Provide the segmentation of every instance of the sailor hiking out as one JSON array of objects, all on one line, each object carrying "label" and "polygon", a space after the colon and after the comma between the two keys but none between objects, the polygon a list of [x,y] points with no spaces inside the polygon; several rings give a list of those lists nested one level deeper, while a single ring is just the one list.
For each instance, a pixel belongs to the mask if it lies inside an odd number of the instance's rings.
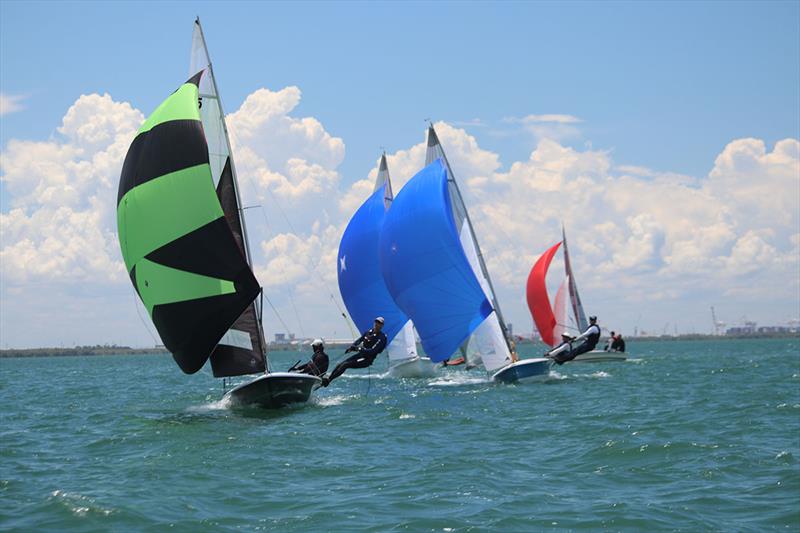
[{"label": "sailor hiking out", "polygon": [[371,366],[376,358],[385,348],[387,344],[387,336],[381,331],[384,323],[383,317],[376,317],[373,328],[369,329],[350,346],[346,349],[345,353],[354,352],[358,352],[354,355],[349,357],[337,365],[329,377],[324,377],[322,381],[323,386],[327,387],[329,383],[345,372],[349,368],[365,368]]},{"label": "sailor hiking out", "polygon": [[[544,355],[553,359],[559,366],[565,362],[573,360],[579,355],[593,350],[599,341],[601,333],[600,327],[597,324],[597,316],[590,316],[589,319],[590,324],[582,334],[573,338],[563,334],[564,342]],[[580,341],[579,345],[573,347],[573,343]]]},{"label": "sailor hiking out", "polygon": [[298,366],[296,364],[287,371],[291,372],[295,372],[307,374],[315,376],[321,376],[327,371],[329,364],[329,357],[324,350],[324,342],[320,339],[315,339],[311,344],[313,352],[312,358],[305,364]]}]

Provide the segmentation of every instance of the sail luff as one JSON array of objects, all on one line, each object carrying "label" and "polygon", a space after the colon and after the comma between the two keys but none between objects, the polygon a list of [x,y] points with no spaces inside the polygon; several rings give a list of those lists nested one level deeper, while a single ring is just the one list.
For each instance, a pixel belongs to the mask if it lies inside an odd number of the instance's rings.
[{"label": "sail luff", "polygon": [[448,188],[456,194],[451,194],[456,203],[456,207],[463,215],[468,227],[475,249],[482,274],[488,282],[490,292],[489,296],[493,307],[494,308],[508,348],[511,353],[510,337],[496,294],[492,280],[485,262],[481,247],[478,242],[471,219],[447,157],[432,124],[430,124],[428,131],[428,139],[427,143],[428,149],[426,155],[426,166],[432,162],[432,155],[436,150],[441,155],[448,173]]}]

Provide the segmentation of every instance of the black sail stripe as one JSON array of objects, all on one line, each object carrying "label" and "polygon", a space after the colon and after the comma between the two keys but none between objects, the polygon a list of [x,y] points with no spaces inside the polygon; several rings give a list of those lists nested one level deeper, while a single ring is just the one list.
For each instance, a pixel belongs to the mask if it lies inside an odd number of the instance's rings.
[{"label": "black sail stripe", "polygon": [[234,280],[242,276],[244,270],[252,276],[251,271],[238,244],[231,235],[231,231],[224,217],[221,216],[211,222],[174,240],[155,250],[146,256],[147,260],[172,268],[219,279]]},{"label": "black sail stripe", "polygon": [[123,165],[118,192],[118,204],[128,191],[137,186],[169,173],[209,162],[208,150],[201,121],[197,120],[172,120],[157,125],[148,131],[139,134],[134,140],[127,154]]},{"label": "black sail stripe", "polygon": [[156,305],[153,309],[152,319],[166,347],[173,355],[174,359],[183,372],[190,374],[197,372],[205,363],[209,356],[209,347],[216,345],[231,325],[253,301],[260,290],[257,283],[243,288],[235,293],[195,299],[167,304]]}]

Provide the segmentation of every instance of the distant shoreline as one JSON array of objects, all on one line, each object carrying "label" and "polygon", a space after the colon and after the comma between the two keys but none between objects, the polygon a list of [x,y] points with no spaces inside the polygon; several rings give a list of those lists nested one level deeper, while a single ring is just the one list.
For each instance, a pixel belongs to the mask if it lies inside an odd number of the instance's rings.
[{"label": "distant shoreline", "polygon": [[[168,355],[169,353],[164,347],[142,348],[133,348],[125,346],[80,346],[72,348],[54,347],[15,349],[0,349],[0,358],[48,357],[69,356],[138,355]],[[733,336],[720,336],[697,334],[692,334],[673,336],[625,337],[629,343],[635,343],[641,341],[650,341],[671,342],[704,340],[727,341],[735,341],[753,339],[800,338],[800,332],[799,333],[757,334]],[[268,344],[268,351],[301,351],[310,347],[306,345]],[[536,344],[542,344],[539,340],[533,341],[526,339],[516,341],[519,345]],[[331,344],[328,348],[336,348],[341,346]]]}]

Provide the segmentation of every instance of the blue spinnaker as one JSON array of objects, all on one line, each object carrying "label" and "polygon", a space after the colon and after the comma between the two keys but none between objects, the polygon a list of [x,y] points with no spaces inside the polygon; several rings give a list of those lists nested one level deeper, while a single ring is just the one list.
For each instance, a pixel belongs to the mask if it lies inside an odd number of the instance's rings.
[{"label": "blue spinnaker", "polygon": [[400,310],[387,289],[381,270],[378,253],[379,238],[386,214],[384,199],[386,185],[384,184],[367,199],[352,217],[341,239],[338,256],[338,281],[341,295],[351,317],[361,333],[370,328],[378,315],[385,318],[383,329],[389,343],[408,321],[408,317]]},{"label": "blue spinnaker", "polygon": [[422,170],[407,183],[395,198],[383,224],[380,240],[380,265],[389,291],[397,304],[414,323],[426,353],[434,362],[448,359],[493,310],[472,269],[462,247],[455,224],[447,184],[447,170],[439,159]]}]

